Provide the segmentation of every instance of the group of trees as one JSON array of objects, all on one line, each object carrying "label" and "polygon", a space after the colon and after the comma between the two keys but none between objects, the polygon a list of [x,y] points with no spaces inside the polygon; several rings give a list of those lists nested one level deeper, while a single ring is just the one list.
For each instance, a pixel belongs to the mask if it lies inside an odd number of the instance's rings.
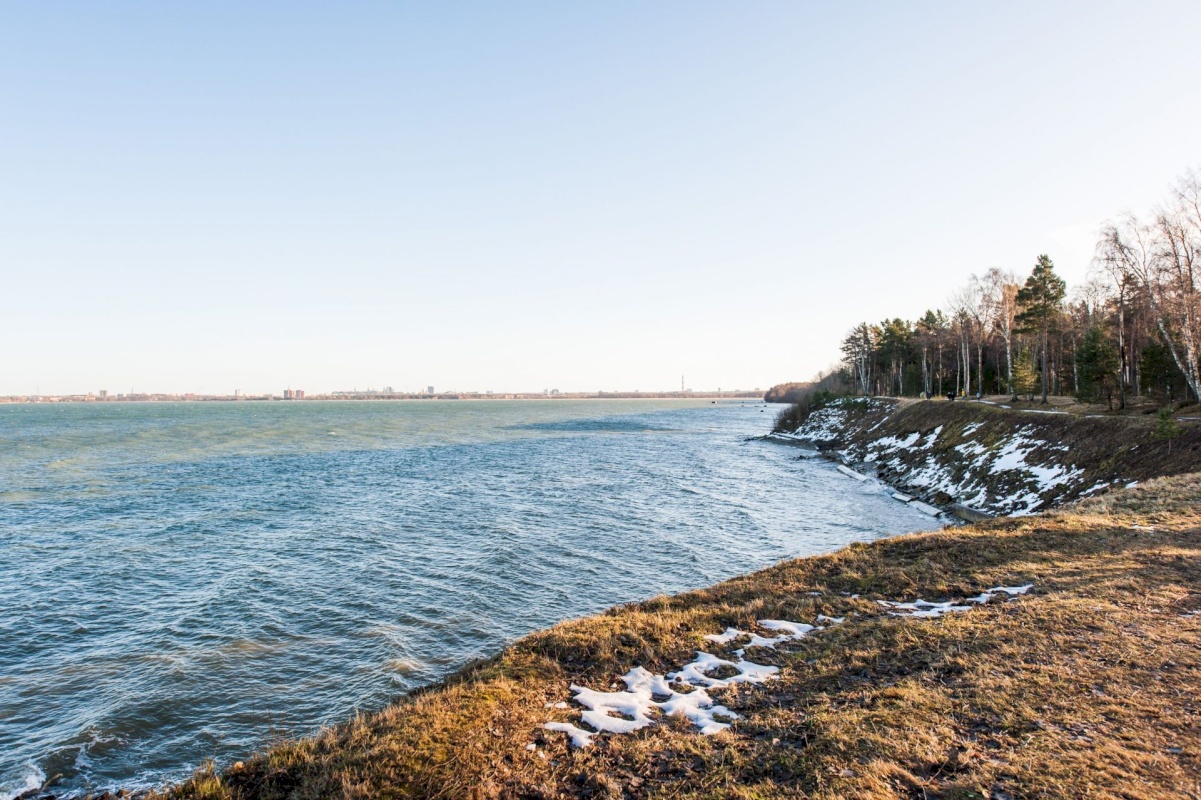
[{"label": "group of trees", "polygon": [[858,393],[879,395],[1004,394],[1027,397],[1072,394],[1085,401],[1125,404],[1129,395],[1150,396],[1168,401],[1201,397],[1201,176],[1190,171],[1178,181],[1169,198],[1146,220],[1128,214],[1103,226],[1087,282],[1070,292],[1047,255],[1039,256],[1030,274],[1023,278],[995,267],[952,294],[944,309],[930,310],[915,321],[898,318],[856,325],[843,340],[844,370]]}]

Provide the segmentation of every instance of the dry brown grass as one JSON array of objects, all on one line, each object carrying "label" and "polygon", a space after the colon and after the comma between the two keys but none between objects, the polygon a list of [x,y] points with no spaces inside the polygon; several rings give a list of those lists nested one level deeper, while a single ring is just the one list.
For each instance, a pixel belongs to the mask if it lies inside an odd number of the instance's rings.
[{"label": "dry brown grass", "polygon": [[[1111,404],[1103,400],[1091,403],[1081,401],[1070,395],[1050,395],[1046,404],[1042,403],[1040,396],[1036,394],[1033,400],[1022,397],[1015,401],[1008,394],[986,395],[981,399],[989,403],[1005,405],[1018,410],[1054,410],[1082,416],[1099,415],[1119,417],[1124,416],[1153,416],[1157,410],[1165,404],[1164,399],[1148,396],[1127,396],[1127,409],[1119,409],[1119,398],[1115,395]],[[1201,411],[1196,402],[1178,401],[1173,404],[1182,415],[1193,416]],[[942,396],[936,396],[927,401],[917,398],[896,398],[903,403],[934,402],[947,402]],[[976,401],[973,397],[955,401],[971,403]]]},{"label": "dry brown grass", "polygon": [[[563,624],[521,640],[496,657],[380,713],[363,716],[312,739],[281,745],[221,774],[206,771],[173,792],[181,798],[490,798],[494,797],[701,798],[1199,798],[1201,780],[1201,616],[1181,616],[1201,607],[1201,475],[1155,481],[1044,516],[990,523],[852,546],[828,556],[792,561],[700,591],[654,599]],[[570,682],[604,688],[637,663],[658,671],[689,660],[706,634],[766,617],[812,621],[817,612],[852,618],[778,652],[758,651],[755,658],[782,666],[781,679],[764,685],[726,690],[719,698],[743,717],[730,731],[706,738],[674,719],[627,736],[603,735],[592,749],[572,750],[563,736],[540,728],[548,719],[578,720],[577,711],[546,710],[545,703],[568,699]],[[943,599],[1029,581],[1037,588],[1028,596],[933,621],[884,617],[874,599]]]}]

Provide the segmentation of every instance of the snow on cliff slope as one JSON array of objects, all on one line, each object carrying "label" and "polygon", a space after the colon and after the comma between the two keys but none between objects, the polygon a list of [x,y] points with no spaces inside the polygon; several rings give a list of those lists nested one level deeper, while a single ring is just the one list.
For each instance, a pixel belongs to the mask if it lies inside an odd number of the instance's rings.
[{"label": "snow on cliff slope", "polygon": [[[958,503],[997,515],[1028,515],[1058,500],[1086,495],[1124,480],[1117,474],[1099,480],[1074,458],[1073,451],[1048,424],[1046,418],[996,412],[976,404],[931,402],[902,404],[890,400],[846,401],[816,411],[789,437],[808,441],[824,450],[834,450],[843,461],[913,495],[938,504]],[[1061,426],[1072,424],[1061,417],[1055,421]]]}]

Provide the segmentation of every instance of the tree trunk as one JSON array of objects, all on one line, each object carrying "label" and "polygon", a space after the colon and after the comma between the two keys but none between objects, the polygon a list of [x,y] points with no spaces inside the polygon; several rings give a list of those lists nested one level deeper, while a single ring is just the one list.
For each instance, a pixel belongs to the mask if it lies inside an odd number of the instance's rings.
[{"label": "tree trunk", "polygon": [[943,365],[942,342],[940,337],[937,344],[937,355],[938,359],[937,364],[937,376],[938,394],[943,395]]},{"label": "tree trunk", "polygon": [[928,359],[928,345],[923,341],[922,350],[922,379],[923,391],[927,396],[930,394],[931,386],[929,378]]},{"label": "tree trunk", "polygon": [[1183,374],[1189,389],[1193,392],[1194,398],[1201,399],[1201,378],[1198,374],[1197,361],[1197,355],[1192,337],[1186,327],[1184,334],[1185,353],[1183,360],[1174,342],[1168,337],[1164,318],[1160,315],[1157,321],[1161,333],[1168,346],[1169,351],[1177,367]]},{"label": "tree trunk", "polygon": [[1048,352],[1048,331],[1046,323],[1044,323],[1042,334],[1042,343],[1041,363],[1042,367],[1041,382],[1042,401],[1045,405],[1048,401],[1047,370]]},{"label": "tree trunk", "polygon": [[1008,332],[1005,337],[1006,375],[1006,386],[1008,393],[1011,397],[1016,398],[1016,393],[1014,392],[1013,379],[1012,344],[1012,335]]},{"label": "tree trunk", "polygon": [[1126,406],[1126,386],[1129,378],[1125,337],[1124,297],[1120,295],[1119,300],[1118,340],[1119,354],[1119,408],[1124,410]]},{"label": "tree trunk", "polygon": [[965,396],[970,393],[971,387],[971,373],[970,341],[966,332],[962,340],[962,355],[963,375],[962,392]]},{"label": "tree trunk", "polygon": [[977,377],[978,395],[983,396],[984,382],[983,355],[983,337],[977,343],[977,357],[978,375]]},{"label": "tree trunk", "polygon": [[1119,361],[1119,409],[1126,409],[1126,385],[1129,379],[1125,338],[1124,293],[1120,290],[1118,300],[1118,339]]}]

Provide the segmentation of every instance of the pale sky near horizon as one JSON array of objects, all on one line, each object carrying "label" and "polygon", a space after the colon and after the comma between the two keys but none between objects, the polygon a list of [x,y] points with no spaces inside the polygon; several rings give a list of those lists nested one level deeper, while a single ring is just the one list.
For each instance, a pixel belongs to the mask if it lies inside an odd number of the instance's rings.
[{"label": "pale sky near horizon", "polygon": [[155,391],[216,393],[394,387],[500,391],[670,389],[752,388],[807,378],[836,359],[844,332],[861,320],[917,316],[991,265],[1028,273],[1039,253],[1048,252],[1071,285],[1084,279],[1098,225],[1125,209],[1148,212],[1184,170],[1201,167],[1200,2],[504,3],[25,3],[0,0],[0,308],[6,331],[0,351],[0,394]]}]

